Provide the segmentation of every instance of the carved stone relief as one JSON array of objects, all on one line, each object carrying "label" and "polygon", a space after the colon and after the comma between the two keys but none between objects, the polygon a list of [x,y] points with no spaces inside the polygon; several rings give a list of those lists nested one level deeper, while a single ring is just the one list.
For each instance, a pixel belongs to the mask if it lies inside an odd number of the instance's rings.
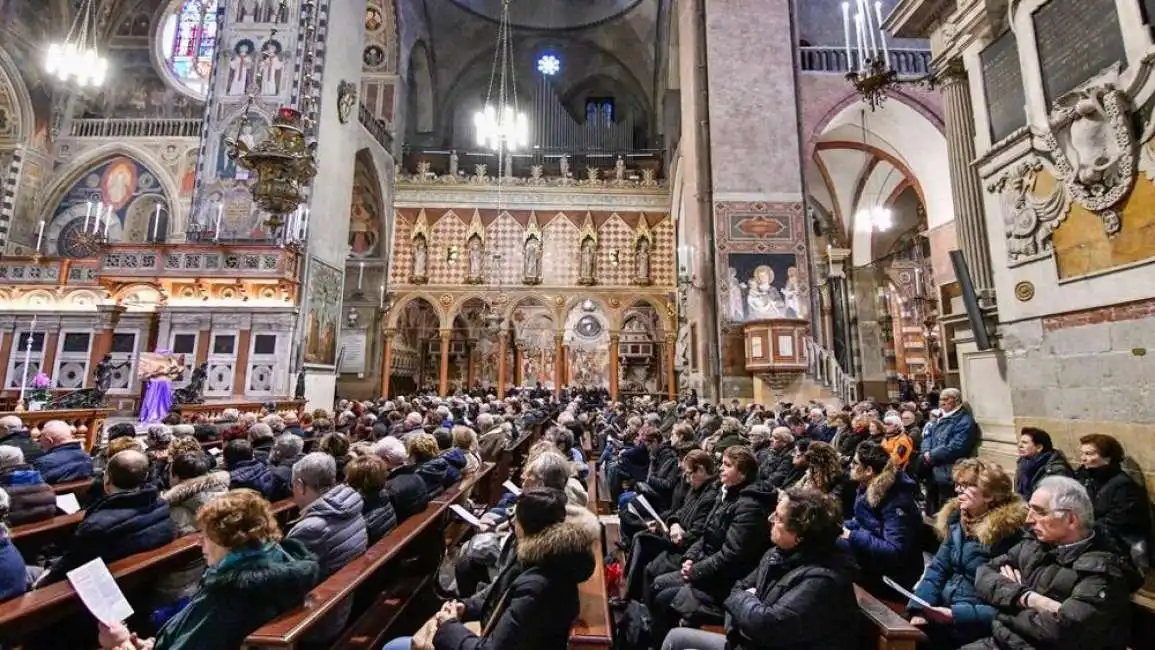
[{"label": "carved stone relief", "polygon": [[1047,197],[1040,197],[1035,192],[1038,174],[1044,170],[1044,164],[1035,157],[1016,163],[988,186],[988,191],[999,194],[1003,205],[1008,259],[1010,265],[1020,264],[1051,252],[1053,247],[1051,237],[1055,229],[1061,224],[1069,209],[1069,202],[1062,185],[1057,185]]}]

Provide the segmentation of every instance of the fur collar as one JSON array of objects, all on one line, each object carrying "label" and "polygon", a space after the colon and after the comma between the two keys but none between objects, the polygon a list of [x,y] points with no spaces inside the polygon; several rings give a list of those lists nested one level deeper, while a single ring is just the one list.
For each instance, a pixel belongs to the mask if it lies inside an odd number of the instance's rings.
[{"label": "fur collar", "polygon": [[866,499],[869,505],[873,508],[878,508],[888,493],[898,480],[898,473],[893,463],[888,463],[884,470],[873,478],[866,487]]},{"label": "fur collar", "polygon": [[162,499],[171,504],[180,504],[195,496],[205,492],[228,492],[230,483],[230,476],[228,471],[213,471],[180,484],[163,493]]},{"label": "fur collar", "polygon": [[600,536],[600,523],[596,516],[586,508],[576,507],[571,505],[566,507],[567,515],[563,522],[549,527],[535,535],[518,539],[517,552],[519,562],[526,567],[543,563],[550,557],[572,554],[591,553],[593,545]]},{"label": "fur collar", "polygon": [[[970,534],[981,543],[990,546],[1006,538],[1024,525],[1026,521],[1027,509],[1023,500],[1017,496],[1010,502],[995,508],[987,513],[972,528]],[[960,520],[961,512],[958,499],[956,497],[947,503],[936,516],[935,529],[940,541],[949,535],[951,525]]]}]

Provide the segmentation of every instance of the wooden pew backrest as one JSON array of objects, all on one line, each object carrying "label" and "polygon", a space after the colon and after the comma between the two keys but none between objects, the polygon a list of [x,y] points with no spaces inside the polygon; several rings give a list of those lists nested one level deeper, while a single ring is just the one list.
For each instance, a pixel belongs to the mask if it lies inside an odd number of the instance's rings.
[{"label": "wooden pew backrest", "polygon": [[915,650],[917,644],[926,640],[926,634],[891,609],[888,605],[855,584],[855,592],[863,625],[862,629],[865,637],[859,647],[866,648],[876,648],[880,650]]}]

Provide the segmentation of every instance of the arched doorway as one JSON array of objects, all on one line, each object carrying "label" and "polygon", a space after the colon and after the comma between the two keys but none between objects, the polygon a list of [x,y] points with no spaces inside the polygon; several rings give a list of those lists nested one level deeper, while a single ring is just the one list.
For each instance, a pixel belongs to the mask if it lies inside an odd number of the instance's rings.
[{"label": "arched doorway", "polygon": [[417,297],[405,303],[398,318],[396,332],[392,342],[393,350],[391,366],[390,389],[391,394],[411,394],[421,390],[437,389],[440,358],[440,317],[432,304],[423,298]]},{"label": "arched doorway", "polygon": [[514,305],[511,315],[511,322],[513,341],[512,384],[519,387],[538,387],[556,389],[557,346],[555,339],[558,329],[553,309],[542,299],[531,297],[523,299]]}]

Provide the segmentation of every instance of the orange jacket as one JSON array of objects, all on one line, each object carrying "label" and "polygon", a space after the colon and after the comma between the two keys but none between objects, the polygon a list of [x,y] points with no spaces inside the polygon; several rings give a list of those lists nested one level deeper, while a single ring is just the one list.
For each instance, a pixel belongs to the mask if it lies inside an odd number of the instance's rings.
[{"label": "orange jacket", "polygon": [[896,435],[885,435],[881,445],[891,456],[898,468],[905,470],[915,452],[914,445],[912,438],[904,432],[901,432]]}]

